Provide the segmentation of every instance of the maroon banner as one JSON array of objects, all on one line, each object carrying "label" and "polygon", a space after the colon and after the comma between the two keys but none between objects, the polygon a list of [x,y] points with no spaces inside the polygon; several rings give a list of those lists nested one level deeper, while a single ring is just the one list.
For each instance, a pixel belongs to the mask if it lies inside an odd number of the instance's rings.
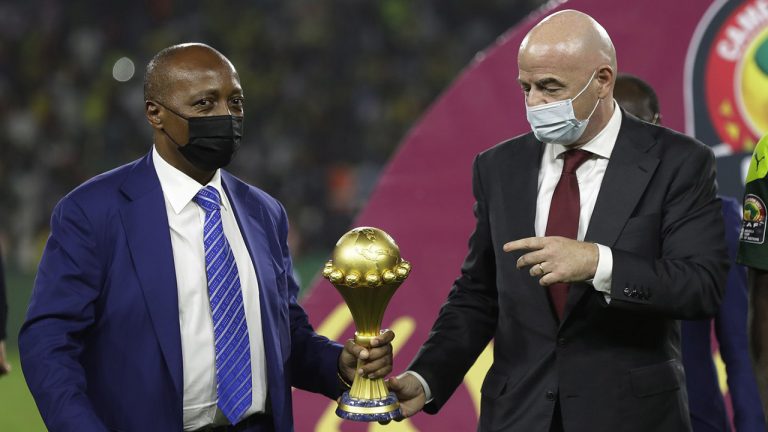
[{"label": "maroon banner", "polygon": [[[710,146],[725,144],[732,150],[721,153],[729,158],[751,149],[746,141],[733,145],[721,133],[728,134],[729,126],[719,127],[717,110],[691,111],[686,122],[685,100],[692,105],[699,89],[694,87],[694,64],[711,53],[699,50],[701,43],[718,43],[707,38],[713,18],[727,2],[648,0],[642,2],[605,0],[572,0],[553,9],[539,11],[500,37],[495,44],[479,54],[414,126],[385,170],[366,207],[355,222],[355,226],[374,226],[389,232],[399,245],[403,257],[414,265],[411,275],[395,295],[386,313],[383,326],[395,330],[395,373],[403,371],[424,341],[460,267],[467,249],[467,240],[473,228],[471,184],[471,164],[475,155],[501,141],[529,130],[525,114],[523,95],[517,83],[517,50],[524,36],[544,15],[566,7],[588,13],[601,23],[612,37],[617,50],[619,71],[635,74],[648,82],[658,91],[665,126],[692,133],[710,123],[711,135],[699,134]],[[475,431],[479,411],[481,382],[492,361],[492,351],[487,348],[465,379],[463,385],[437,415],[419,414],[404,422],[387,426],[387,431]],[[304,304],[312,322],[320,333],[337,340],[345,340],[353,335],[354,325],[341,297],[328,282],[318,279]],[[294,391],[294,409],[297,431],[377,431],[383,426],[340,421],[334,414],[335,402],[303,391]],[[745,42],[728,29],[721,31],[744,45],[730,48],[739,54],[759,42],[755,35],[744,35]],[[744,177],[732,170],[726,174],[736,179]],[[764,3],[753,0],[731,4]],[[702,82],[717,80],[712,74]],[[736,102],[730,115],[740,110]]]}]

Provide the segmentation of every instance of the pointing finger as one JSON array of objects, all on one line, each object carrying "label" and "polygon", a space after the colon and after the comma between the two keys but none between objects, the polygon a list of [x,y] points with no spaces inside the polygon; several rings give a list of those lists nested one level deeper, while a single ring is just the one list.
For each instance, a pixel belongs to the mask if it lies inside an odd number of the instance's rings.
[{"label": "pointing finger", "polygon": [[510,252],[518,250],[523,250],[540,249],[544,247],[543,238],[539,237],[529,237],[509,242],[503,245],[503,250],[506,252]]}]

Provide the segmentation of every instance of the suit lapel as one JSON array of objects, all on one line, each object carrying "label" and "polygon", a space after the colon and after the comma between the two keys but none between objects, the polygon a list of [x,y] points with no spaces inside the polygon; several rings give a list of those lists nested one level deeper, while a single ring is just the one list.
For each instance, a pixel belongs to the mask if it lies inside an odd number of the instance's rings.
[{"label": "suit lapel", "polygon": [[[538,176],[544,145],[536,141],[532,135],[528,135],[508,153],[508,157],[502,161],[500,170],[501,182],[504,199],[504,208],[509,231],[519,238],[531,237],[535,236],[535,226],[536,204],[538,192]],[[531,205],[520,205],[521,202],[534,204]]]},{"label": "suit lapel", "polygon": [[272,257],[264,251],[269,251],[271,243],[265,228],[274,226],[264,207],[244,183],[240,182],[224,171],[221,171],[224,188],[233,207],[234,213],[255,268],[258,284],[263,337],[267,366],[269,392],[273,398],[278,385],[282,382],[283,370],[283,359],[278,357],[281,352],[280,345],[279,325],[276,325],[278,317],[274,315],[281,310],[279,294],[276,287],[274,267]]},{"label": "suit lapel", "polygon": [[[613,247],[627,221],[636,207],[655,171],[660,160],[646,152],[656,143],[654,136],[637,120],[622,113],[623,117],[621,128],[603,179],[587,232],[584,240],[609,247]],[[564,322],[570,311],[585,293],[594,289],[586,284],[573,284],[570,288],[566,305]]]},{"label": "suit lapel", "polygon": [[[545,145],[536,140],[530,133],[508,153],[508,157],[503,160],[500,172],[500,183],[502,188],[504,213],[506,227],[505,232],[510,232],[512,237],[503,241],[510,241],[535,236],[535,228],[536,206],[539,186],[538,179],[541,162]],[[532,302],[539,305],[540,310],[552,311],[547,290],[538,284],[538,279],[528,276],[526,270],[519,270],[524,273],[520,278],[524,284],[522,295],[531,296]],[[557,321],[553,313],[546,313],[541,315],[554,330],[557,325]],[[514,269],[516,260],[522,253],[509,256],[508,265]]]},{"label": "suit lapel", "polygon": [[120,212],[121,221],[125,229],[130,252],[154,329],[168,369],[178,394],[183,395],[183,369],[179,320],[177,283],[168,221],[163,193],[153,165],[151,152],[137,163],[120,189],[130,201]]}]

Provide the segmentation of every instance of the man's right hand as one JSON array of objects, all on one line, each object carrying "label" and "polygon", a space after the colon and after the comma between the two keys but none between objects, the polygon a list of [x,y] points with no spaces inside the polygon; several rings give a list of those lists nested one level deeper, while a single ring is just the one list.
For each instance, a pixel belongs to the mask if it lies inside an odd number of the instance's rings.
[{"label": "man's right hand", "polygon": [[387,382],[389,389],[395,393],[400,403],[400,409],[404,419],[412,416],[421,411],[426,402],[426,397],[423,386],[416,377],[408,373],[404,373],[395,377],[389,378]]}]

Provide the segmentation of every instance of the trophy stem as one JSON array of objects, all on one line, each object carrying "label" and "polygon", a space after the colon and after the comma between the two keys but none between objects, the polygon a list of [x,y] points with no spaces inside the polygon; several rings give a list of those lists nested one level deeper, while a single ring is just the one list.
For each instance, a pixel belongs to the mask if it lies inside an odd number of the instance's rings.
[{"label": "trophy stem", "polygon": [[[337,416],[348,420],[369,422],[374,421],[387,421],[401,418],[401,413],[397,399],[394,393],[389,392],[382,378],[371,379],[365,376],[355,375],[351,389],[343,394],[339,401],[336,412]],[[358,360],[357,369],[363,365],[363,360]]]},{"label": "trophy stem", "polygon": [[[358,399],[372,399],[376,400],[381,399],[385,399],[388,395],[388,390],[384,381],[382,378],[372,379],[365,376],[355,376],[349,394],[351,398]],[[362,366],[363,362],[358,360],[358,369]]]}]

